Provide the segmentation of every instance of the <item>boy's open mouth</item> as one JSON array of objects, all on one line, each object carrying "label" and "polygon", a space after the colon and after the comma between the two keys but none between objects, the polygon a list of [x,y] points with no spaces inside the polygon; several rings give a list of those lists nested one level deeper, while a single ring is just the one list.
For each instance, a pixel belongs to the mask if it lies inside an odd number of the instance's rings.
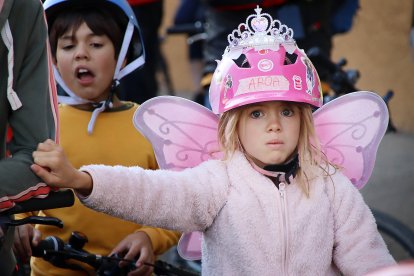
[{"label": "boy's open mouth", "polygon": [[76,76],[78,80],[79,80],[81,84],[86,85],[91,83],[92,82],[93,82],[95,76],[89,69],[83,68],[78,68],[76,71]]},{"label": "boy's open mouth", "polygon": [[81,68],[77,70],[76,74],[77,78],[81,79],[90,77],[94,77],[93,73],[87,69],[83,68]]}]

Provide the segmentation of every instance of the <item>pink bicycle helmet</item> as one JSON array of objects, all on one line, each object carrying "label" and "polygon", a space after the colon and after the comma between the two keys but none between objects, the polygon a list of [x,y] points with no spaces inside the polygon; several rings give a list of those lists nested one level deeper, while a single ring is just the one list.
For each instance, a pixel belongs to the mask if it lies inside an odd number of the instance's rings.
[{"label": "pink bicycle helmet", "polygon": [[319,108],[322,104],[322,92],[319,77],[313,65],[303,50],[298,48],[293,38],[293,30],[282,24],[279,20],[273,20],[268,13],[261,13],[261,9],[257,6],[256,13],[249,16],[245,23],[240,24],[228,37],[229,45],[225,50],[221,61],[219,61],[211,82],[209,94],[211,106],[214,113],[219,114],[234,108],[253,103],[267,101],[289,101],[307,103]]}]

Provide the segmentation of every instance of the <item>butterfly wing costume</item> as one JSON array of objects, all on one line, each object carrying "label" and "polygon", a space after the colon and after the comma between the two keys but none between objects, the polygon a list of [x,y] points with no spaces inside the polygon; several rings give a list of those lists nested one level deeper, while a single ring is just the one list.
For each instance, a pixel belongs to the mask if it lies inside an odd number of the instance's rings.
[{"label": "butterfly wing costume", "polygon": [[[326,104],[314,112],[314,122],[317,135],[324,153],[329,161],[339,166],[355,186],[360,189],[366,184],[372,172],[375,163],[376,153],[380,142],[386,130],[388,122],[388,113],[386,104],[380,96],[371,92],[354,92],[338,98]],[[152,143],[160,169],[179,170],[195,166],[209,159],[221,157],[217,137],[218,116],[206,108],[192,101],[183,98],[171,96],[161,96],[149,100],[140,106],[134,116],[134,126]],[[183,234],[178,245],[179,254],[186,259],[196,260],[201,258],[201,240],[202,234],[197,232]]]}]

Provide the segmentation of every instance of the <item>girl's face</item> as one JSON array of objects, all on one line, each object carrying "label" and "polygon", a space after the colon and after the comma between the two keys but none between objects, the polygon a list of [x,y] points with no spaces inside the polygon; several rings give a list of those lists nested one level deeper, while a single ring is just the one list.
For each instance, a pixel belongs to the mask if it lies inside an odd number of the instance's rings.
[{"label": "girl's face", "polygon": [[71,29],[58,39],[55,64],[65,84],[79,97],[96,102],[106,100],[109,94],[116,64],[114,47],[110,39],[105,35],[97,35],[92,32],[85,22],[73,34]]},{"label": "girl's face", "polygon": [[298,143],[300,131],[300,110],[298,106],[289,102],[277,101],[263,102],[247,106],[242,112],[237,128],[239,139],[244,149],[257,165],[262,168],[267,165],[274,164],[282,164],[292,157],[296,149]]}]

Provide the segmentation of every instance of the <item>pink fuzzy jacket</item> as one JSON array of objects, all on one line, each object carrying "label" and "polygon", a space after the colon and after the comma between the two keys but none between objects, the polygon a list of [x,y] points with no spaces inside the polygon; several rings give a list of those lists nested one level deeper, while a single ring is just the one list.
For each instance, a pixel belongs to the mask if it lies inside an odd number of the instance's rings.
[{"label": "pink fuzzy jacket", "polygon": [[296,182],[289,185],[281,183],[279,191],[271,180],[254,170],[243,154],[238,152],[227,162],[214,160],[208,161],[195,168],[185,170],[181,172],[144,170],[138,167],[111,167],[99,165],[86,166],[81,169],[92,175],[94,186],[91,195],[83,200],[86,205],[100,211],[142,224],[188,232],[197,230],[203,232],[202,256],[202,275],[338,275],[339,271],[345,275],[362,275],[369,271],[395,263],[378,231],[372,214],[359,193],[345,176],[338,172],[330,177],[320,177],[310,182],[310,198],[306,197]]}]

